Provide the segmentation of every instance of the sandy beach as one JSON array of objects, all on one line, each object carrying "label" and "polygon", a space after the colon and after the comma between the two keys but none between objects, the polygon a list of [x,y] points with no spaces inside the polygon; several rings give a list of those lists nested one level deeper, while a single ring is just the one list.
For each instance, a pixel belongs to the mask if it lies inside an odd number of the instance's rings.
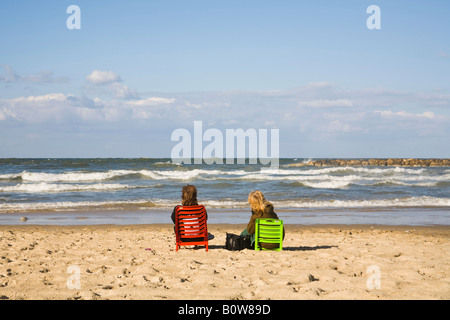
[{"label": "sandy beach", "polygon": [[210,241],[209,253],[203,248],[184,247],[176,253],[173,225],[156,224],[148,225],[39,226],[35,225],[0,226],[0,299],[171,299],[224,299],[228,300],[291,299],[450,299],[450,226],[317,225],[313,226],[287,225],[283,252],[263,252],[248,250],[234,252],[224,249],[226,232],[240,233],[245,225],[214,224],[209,226],[209,231],[216,237]]}]

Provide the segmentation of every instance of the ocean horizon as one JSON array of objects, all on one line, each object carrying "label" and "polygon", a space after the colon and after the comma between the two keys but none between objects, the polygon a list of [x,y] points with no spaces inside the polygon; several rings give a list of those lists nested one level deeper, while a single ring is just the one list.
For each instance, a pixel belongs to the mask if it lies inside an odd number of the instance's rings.
[{"label": "ocean horizon", "polygon": [[311,161],[330,158],[280,158],[278,169],[260,164],[237,164],[185,164],[175,163],[169,158],[5,158],[0,160],[0,224],[20,224],[18,216],[26,216],[29,224],[95,224],[140,223],[171,223],[170,214],[174,206],[180,203],[181,187],[187,184],[195,185],[198,190],[198,200],[207,207],[211,223],[246,223],[250,216],[247,198],[250,191],[261,190],[269,201],[274,204],[276,212],[289,223],[300,224],[345,224],[354,223],[430,225],[434,224],[449,225],[450,207],[450,167],[351,166],[316,166],[302,165]]}]

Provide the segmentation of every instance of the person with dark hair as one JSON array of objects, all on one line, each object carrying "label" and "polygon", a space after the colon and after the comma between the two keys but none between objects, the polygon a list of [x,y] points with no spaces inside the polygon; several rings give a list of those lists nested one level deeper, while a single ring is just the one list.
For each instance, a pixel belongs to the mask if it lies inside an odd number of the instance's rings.
[{"label": "person with dark hair", "polygon": [[[187,184],[182,189],[181,201],[181,205],[179,205],[175,206],[171,215],[172,220],[175,224],[176,212],[177,207],[184,206],[193,206],[198,205],[197,196],[197,190],[195,186]],[[199,240],[195,238],[193,238],[185,240],[185,242],[194,242]],[[210,234],[209,233],[209,238],[210,240],[215,237]],[[208,216],[205,208],[206,219],[208,219]]]},{"label": "person with dark hair", "polygon": [[191,185],[188,184],[182,188],[182,205],[187,206],[194,205],[198,205],[197,196],[197,190],[195,186]]},{"label": "person with dark hair", "polygon": [[[181,204],[183,206],[187,206],[198,205],[197,196],[197,190],[195,186],[191,185],[187,184],[189,185],[185,185],[182,189]],[[172,220],[175,224],[175,218],[176,208],[180,205],[177,205],[173,210],[171,217]]]}]

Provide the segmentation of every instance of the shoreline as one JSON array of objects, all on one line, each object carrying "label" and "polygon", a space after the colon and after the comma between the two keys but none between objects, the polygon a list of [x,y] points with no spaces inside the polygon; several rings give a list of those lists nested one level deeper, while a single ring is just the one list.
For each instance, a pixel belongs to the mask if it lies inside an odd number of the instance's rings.
[{"label": "shoreline", "polygon": [[[450,207],[416,207],[406,208],[386,207],[384,208],[310,208],[306,209],[292,208],[279,208],[276,212],[286,225],[396,225],[426,226],[433,225],[450,225]],[[170,216],[172,210],[166,209],[156,210],[118,210],[62,211],[23,212],[5,213],[0,215],[0,225],[96,225],[109,224],[113,225],[156,224],[172,223]],[[250,217],[249,209],[228,209],[210,208],[208,212],[208,223],[215,224],[247,224]]]},{"label": "shoreline", "polygon": [[[368,299],[373,300],[410,299],[450,300],[450,273],[448,257],[450,253],[450,226],[413,226],[331,225],[287,225],[282,252],[273,252],[248,250],[230,251],[224,249],[226,233],[240,233],[246,225],[235,224],[209,224],[207,230],[216,237],[209,241],[209,249],[185,247],[176,252],[172,223],[147,225],[36,226],[32,225],[0,226],[0,295],[2,299],[19,300],[23,299],[78,300],[133,300],[137,299],[156,300],[297,300],[302,299],[351,300]],[[371,281],[377,275],[379,282]]]}]

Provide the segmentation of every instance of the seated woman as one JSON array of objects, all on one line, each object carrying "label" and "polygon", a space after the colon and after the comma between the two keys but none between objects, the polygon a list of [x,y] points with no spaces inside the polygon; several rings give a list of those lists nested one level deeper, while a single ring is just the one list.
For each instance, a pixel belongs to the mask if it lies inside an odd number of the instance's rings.
[{"label": "seated woman", "polygon": [[[259,218],[266,218],[279,219],[277,215],[274,211],[273,204],[266,200],[264,196],[261,191],[253,191],[249,194],[248,201],[251,207],[252,215],[246,229],[241,233],[242,236],[251,235],[251,241],[252,247],[254,247],[255,235],[255,220]],[[278,244],[262,243],[262,247],[269,249],[273,249],[278,247]],[[283,240],[285,236],[285,231],[283,226]]]},{"label": "seated woman", "polygon": [[[191,185],[188,184],[182,188],[181,205],[182,206],[191,206],[198,205],[197,196],[197,190],[195,186]],[[185,242],[193,242],[200,241],[203,239],[201,238],[191,238],[183,240]],[[177,205],[173,210],[171,217],[172,220],[175,224],[175,220],[176,210],[180,205]],[[208,219],[208,216],[205,208],[206,219]],[[210,239],[212,239],[212,235],[208,234]]]}]

